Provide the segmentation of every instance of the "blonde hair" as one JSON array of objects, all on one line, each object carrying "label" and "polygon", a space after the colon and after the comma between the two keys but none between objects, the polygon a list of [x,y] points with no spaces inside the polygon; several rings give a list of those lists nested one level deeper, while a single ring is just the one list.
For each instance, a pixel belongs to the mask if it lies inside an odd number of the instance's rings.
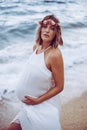
[{"label": "blonde hair", "polygon": [[[59,18],[57,18],[53,15],[47,15],[47,16],[43,18],[42,22],[45,20],[51,19],[52,20],[56,23],[57,23],[58,26],[56,28],[56,33],[51,43],[49,44],[52,46],[56,48],[59,46],[57,45],[63,45],[63,42],[61,34],[61,28],[60,23],[58,19]],[[37,28],[37,32],[36,35],[37,33],[36,38],[36,44],[42,45],[43,42],[41,36],[41,32],[42,26],[41,25]]]}]

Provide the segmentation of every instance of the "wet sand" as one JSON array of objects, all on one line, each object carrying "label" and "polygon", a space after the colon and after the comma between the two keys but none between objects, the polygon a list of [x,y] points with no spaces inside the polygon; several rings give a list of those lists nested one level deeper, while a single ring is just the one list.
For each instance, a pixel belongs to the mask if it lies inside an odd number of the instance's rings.
[{"label": "wet sand", "polygon": [[[63,105],[62,106],[61,119],[62,129],[65,130],[87,130],[87,92],[83,93],[80,97],[74,99]],[[0,130],[2,130],[2,128],[6,127],[15,116],[19,110],[18,108],[18,104],[14,103],[14,104],[6,102],[7,101],[4,101],[0,102]]]}]

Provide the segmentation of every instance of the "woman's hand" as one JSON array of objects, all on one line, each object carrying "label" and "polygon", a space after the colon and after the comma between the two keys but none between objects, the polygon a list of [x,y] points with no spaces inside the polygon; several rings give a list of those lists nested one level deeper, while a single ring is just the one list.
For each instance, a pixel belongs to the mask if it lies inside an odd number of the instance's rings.
[{"label": "woman's hand", "polygon": [[33,98],[29,96],[25,96],[25,99],[21,101],[24,103],[28,105],[36,105],[40,103],[39,98]]}]

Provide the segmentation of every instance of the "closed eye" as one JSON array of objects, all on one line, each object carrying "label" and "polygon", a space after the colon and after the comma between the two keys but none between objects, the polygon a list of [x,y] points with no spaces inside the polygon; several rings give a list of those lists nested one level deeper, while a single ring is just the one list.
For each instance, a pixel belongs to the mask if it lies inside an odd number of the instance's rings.
[{"label": "closed eye", "polygon": [[55,29],[55,27],[54,26],[49,27],[52,28],[50,29],[54,31]]},{"label": "closed eye", "polygon": [[47,25],[45,24],[44,23],[42,27],[44,28],[47,28]]}]

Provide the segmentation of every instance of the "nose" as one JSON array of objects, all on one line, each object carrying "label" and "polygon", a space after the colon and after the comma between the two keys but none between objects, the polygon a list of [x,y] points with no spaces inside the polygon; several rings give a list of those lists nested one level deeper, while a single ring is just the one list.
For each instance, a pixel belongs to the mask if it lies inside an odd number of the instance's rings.
[{"label": "nose", "polygon": [[49,32],[50,31],[50,27],[48,26],[47,25],[46,32]]}]

